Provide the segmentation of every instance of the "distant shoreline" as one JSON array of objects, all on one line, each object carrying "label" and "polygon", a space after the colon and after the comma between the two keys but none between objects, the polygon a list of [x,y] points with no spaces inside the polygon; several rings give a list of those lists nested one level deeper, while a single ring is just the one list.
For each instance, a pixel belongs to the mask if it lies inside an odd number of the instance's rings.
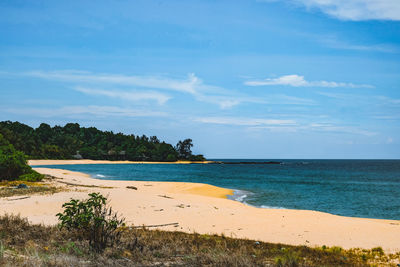
[{"label": "distant shoreline", "polygon": [[55,165],[67,165],[90,164],[206,164],[215,163],[215,161],[184,161],[166,162],[162,162],[140,161],[118,161],[102,160],[98,160],[82,159],[80,160],[28,160],[28,164],[32,166]]},{"label": "distant shoreline", "polygon": [[99,160],[82,159],[80,160],[28,160],[28,164],[32,166],[55,165],[68,165],[91,164],[220,164],[241,165],[239,164],[248,165],[252,164],[261,165],[265,164],[269,165],[271,164],[278,165],[283,163],[279,161],[265,161],[261,162],[253,161],[239,161],[241,162],[229,161],[187,161],[183,160],[172,162],[163,162],[157,161],[159,162],[145,161],[121,161]]}]

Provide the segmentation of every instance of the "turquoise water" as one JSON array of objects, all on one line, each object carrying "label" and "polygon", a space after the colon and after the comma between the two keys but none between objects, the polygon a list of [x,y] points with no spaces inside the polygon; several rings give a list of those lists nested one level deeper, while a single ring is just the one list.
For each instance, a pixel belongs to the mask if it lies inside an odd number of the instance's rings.
[{"label": "turquoise water", "polygon": [[159,181],[196,182],[210,184],[235,190],[234,199],[250,205],[261,207],[314,210],[340,215],[356,217],[394,219],[400,220],[400,160],[279,160],[283,163],[279,165],[242,164],[235,165],[223,164],[113,164],[79,165],[56,165],[44,167],[59,168],[88,173],[96,179]]}]

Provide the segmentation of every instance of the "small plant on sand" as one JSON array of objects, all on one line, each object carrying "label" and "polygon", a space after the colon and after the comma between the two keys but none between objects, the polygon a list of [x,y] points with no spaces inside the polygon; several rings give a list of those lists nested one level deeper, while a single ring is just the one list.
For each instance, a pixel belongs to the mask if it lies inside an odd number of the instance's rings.
[{"label": "small plant on sand", "polygon": [[281,255],[275,258],[275,264],[280,267],[294,267],[299,266],[301,257],[300,259],[299,255],[300,254],[296,252],[291,250],[292,249],[286,249],[284,248],[280,251],[284,252]]},{"label": "small plant on sand", "polygon": [[3,261],[4,257],[4,252],[5,250],[2,240],[0,240],[0,263]]},{"label": "small plant on sand", "polygon": [[89,194],[90,199],[82,200],[71,199],[71,201],[63,204],[64,212],[56,214],[60,221],[60,227],[65,228],[75,234],[77,238],[84,240],[88,240],[91,248],[97,252],[102,252],[105,248],[114,246],[120,243],[121,235],[121,229],[124,225],[124,218],[120,218],[117,213],[112,211],[112,208],[106,204],[107,198],[98,193]]}]

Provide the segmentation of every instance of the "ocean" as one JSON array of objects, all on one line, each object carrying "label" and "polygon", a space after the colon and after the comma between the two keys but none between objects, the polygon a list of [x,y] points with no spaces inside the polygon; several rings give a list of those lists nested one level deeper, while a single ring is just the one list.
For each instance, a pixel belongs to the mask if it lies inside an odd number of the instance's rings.
[{"label": "ocean", "polygon": [[221,161],[237,162],[248,161],[254,162],[269,161],[280,161],[281,164],[161,164],[110,164],[76,165],[59,165],[37,166],[42,167],[58,168],[87,173],[98,179],[153,181],[168,181],[204,183],[236,190],[232,199],[254,206],[265,208],[314,210],[344,216],[400,220],[400,160],[275,160],[271,159],[261,160],[237,159],[233,160],[223,159],[214,159]]}]

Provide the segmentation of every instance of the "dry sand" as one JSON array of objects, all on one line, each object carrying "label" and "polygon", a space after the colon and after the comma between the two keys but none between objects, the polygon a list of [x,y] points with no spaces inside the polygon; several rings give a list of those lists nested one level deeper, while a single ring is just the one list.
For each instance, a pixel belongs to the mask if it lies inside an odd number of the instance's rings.
[{"label": "dry sand", "polygon": [[[60,212],[62,204],[72,198],[86,199],[88,192],[99,192],[109,197],[111,206],[126,217],[128,224],[141,225],[153,225],[179,223],[176,227],[172,226],[160,227],[162,230],[192,232],[207,234],[223,234],[227,236],[257,240],[275,243],[282,243],[295,245],[320,246],[340,246],[344,248],[352,248],[356,247],[369,248],[380,246],[387,252],[400,252],[400,221],[344,217],[321,212],[304,210],[270,209],[255,208],[232,200],[226,199],[226,195],[232,194],[232,190],[226,189],[204,184],[167,182],[120,181],[100,180],[91,178],[86,174],[59,169],[35,168],[38,172],[58,177],[55,183],[61,186],[69,187],[70,191],[57,193],[53,195],[34,195],[26,199],[18,199],[18,197],[0,199],[0,213],[9,213],[20,214],[34,223],[53,224],[57,223],[56,213]],[[67,185],[63,183],[71,183],[81,185],[92,185],[101,187],[87,187]],[[125,188],[133,185],[137,190]]]}]

